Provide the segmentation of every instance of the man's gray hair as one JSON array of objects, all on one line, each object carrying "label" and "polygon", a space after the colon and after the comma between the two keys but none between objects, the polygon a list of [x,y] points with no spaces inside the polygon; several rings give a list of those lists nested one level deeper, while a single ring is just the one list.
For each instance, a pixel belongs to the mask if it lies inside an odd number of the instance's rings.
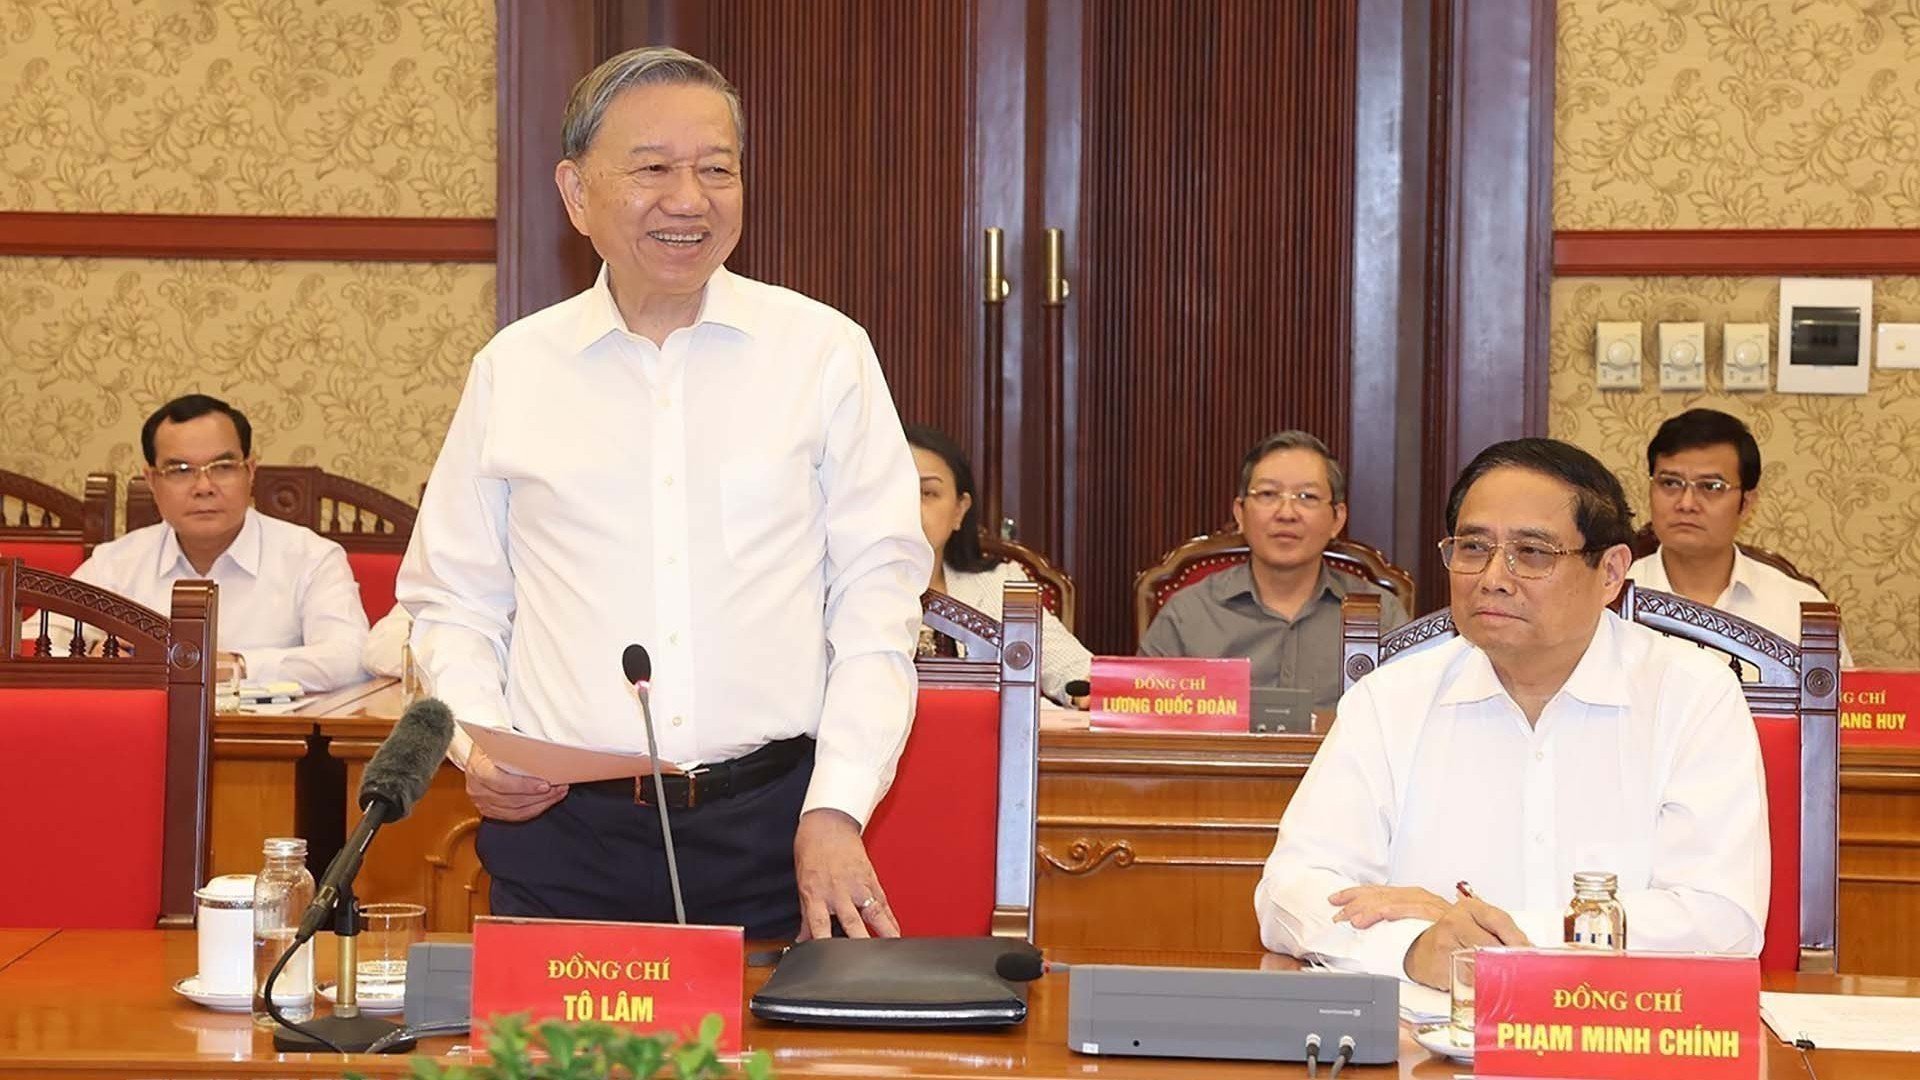
[{"label": "man's gray hair", "polygon": [[564,115],[562,135],[564,158],[577,161],[587,152],[613,99],[629,88],[651,85],[685,85],[705,87],[721,92],[728,104],[740,149],[744,150],[745,132],[744,112],[737,90],[713,65],[681,50],[669,47],[645,47],[629,50],[605,61],[574,85]]},{"label": "man's gray hair", "polygon": [[1344,470],[1322,441],[1310,433],[1297,430],[1286,430],[1269,435],[1249,451],[1243,460],[1238,494],[1244,497],[1249,491],[1254,471],[1260,462],[1273,453],[1295,449],[1309,450],[1319,455],[1325,464],[1332,504],[1342,504],[1346,502],[1347,485]]}]

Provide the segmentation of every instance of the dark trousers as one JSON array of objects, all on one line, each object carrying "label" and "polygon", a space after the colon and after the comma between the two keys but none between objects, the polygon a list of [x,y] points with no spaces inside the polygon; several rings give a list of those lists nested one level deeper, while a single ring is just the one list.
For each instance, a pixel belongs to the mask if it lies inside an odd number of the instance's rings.
[{"label": "dark trousers", "polygon": [[[495,915],[673,923],[674,909],[657,808],[634,803],[632,795],[575,789],[558,803],[530,821],[511,823],[482,819],[477,836],[478,854],[491,879],[490,908]],[[811,754],[787,774],[753,790],[686,809],[668,809],[689,923],[744,926],[749,939],[792,939],[799,930],[799,910],[792,844],[812,771]]]}]

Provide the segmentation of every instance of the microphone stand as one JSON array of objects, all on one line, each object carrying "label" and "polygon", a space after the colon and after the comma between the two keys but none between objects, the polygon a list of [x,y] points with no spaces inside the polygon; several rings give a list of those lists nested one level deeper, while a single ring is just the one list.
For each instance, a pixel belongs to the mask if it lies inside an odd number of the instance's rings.
[{"label": "microphone stand", "polygon": [[[357,999],[357,940],[360,930],[360,913],[350,880],[341,885],[334,909],[334,931],[338,944],[338,977],[335,1006],[331,1017],[317,1017],[297,1026],[284,1020],[272,1006],[270,984],[267,996],[270,1012],[282,1023],[273,1036],[274,1049],[286,1052],[311,1052],[364,1053],[380,1043],[379,1053],[404,1053],[414,1049],[415,1039],[400,1034],[402,1026],[374,1017],[361,1015]],[[286,955],[304,944],[297,940]],[[280,964],[270,974],[278,975]]]}]

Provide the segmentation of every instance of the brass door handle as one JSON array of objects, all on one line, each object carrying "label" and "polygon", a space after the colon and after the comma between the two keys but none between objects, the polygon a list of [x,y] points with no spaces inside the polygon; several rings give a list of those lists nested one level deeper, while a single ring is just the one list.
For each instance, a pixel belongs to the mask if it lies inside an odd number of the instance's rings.
[{"label": "brass door handle", "polygon": [[1011,281],[1005,277],[1004,232],[1000,227],[987,227],[985,231],[985,260],[983,280],[983,298],[987,304],[1003,303],[1011,293]]},{"label": "brass door handle", "polygon": [[1064,304],[1070,293],[1069,282],[1065,275],[1064,231],[1058,228],[1046,228],[1045,233],[1046,273],[1045,304],[1058,305]]}]

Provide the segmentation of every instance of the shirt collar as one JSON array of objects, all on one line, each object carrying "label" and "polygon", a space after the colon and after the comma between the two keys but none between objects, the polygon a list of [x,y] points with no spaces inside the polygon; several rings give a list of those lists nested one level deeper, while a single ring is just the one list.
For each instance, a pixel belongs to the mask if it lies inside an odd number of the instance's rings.
[{"label": "shirt collar", "polygon": [[[1223,602],[1244,596],[1257,602],[1249,563],[1243,562],[1211,575],[1207,580],[1216,601]],[[1343,574],[1329,570],[1323,562],[1314,590],[1309,599],[1309,604],[1318,601],[1329,594],[1337,601],[1349,594]]]},{"label": "shirt collar", "polygon": [[[1723,603],[1733,598],[1738,591],[1743,591],[1748,598],[1755,595],[1756,562],[1745,554],[1737,543],[1734,547],[1734,558],[1728,585],[1718,600]],[[1673,592],[1673,587],[1664,567],[1664,547],[1659,547],[1647,559],[1644,586],[1665,592]]]},{"label": "shirt collar", "polygon": [[[586,293],[575,328],[571,344],[575,353],[583,353],[611,334],[631,335],[630,331],[615,302],[610,289],[608,267],[603,263],[594,283]],[[739,280],[722,265],[709,278],[699,310],[692,325],[713,324],[725,326],[748,336],[754,333],[754,308],[741,293]]]},{"label": "shirt collar", "polygon": [[[230,560],[236,567],[253,577],[258,576],[262,552],[262,532],[257,511],[250,507],[245,512],[241,529],[227,549],[216,558],[215,565],[222,559]],[[170,524],[163,524],[163,533],[156,572],[163,579],[177,570],[185,577],[196,578],[201,576],[186,558],[179,545],[177,534]]]},{"label": "shirt collar", "polygon": [[[1589,705],[1602,706],[1625,706],[1630,704],[1627,691],[1630,676],[1619,656],[1617,636],[1621,620],[1610,609],[1602,613],[1588,647],[1567,680],[1555,695],[1563,694]],[[1476,703],[1498,696],[1508,696],[1489,659],[1481,648],[1469,646],[1466,659],[1450,683],[1444,687],[1438,699],[1438,704],[1449,705]]]}]

